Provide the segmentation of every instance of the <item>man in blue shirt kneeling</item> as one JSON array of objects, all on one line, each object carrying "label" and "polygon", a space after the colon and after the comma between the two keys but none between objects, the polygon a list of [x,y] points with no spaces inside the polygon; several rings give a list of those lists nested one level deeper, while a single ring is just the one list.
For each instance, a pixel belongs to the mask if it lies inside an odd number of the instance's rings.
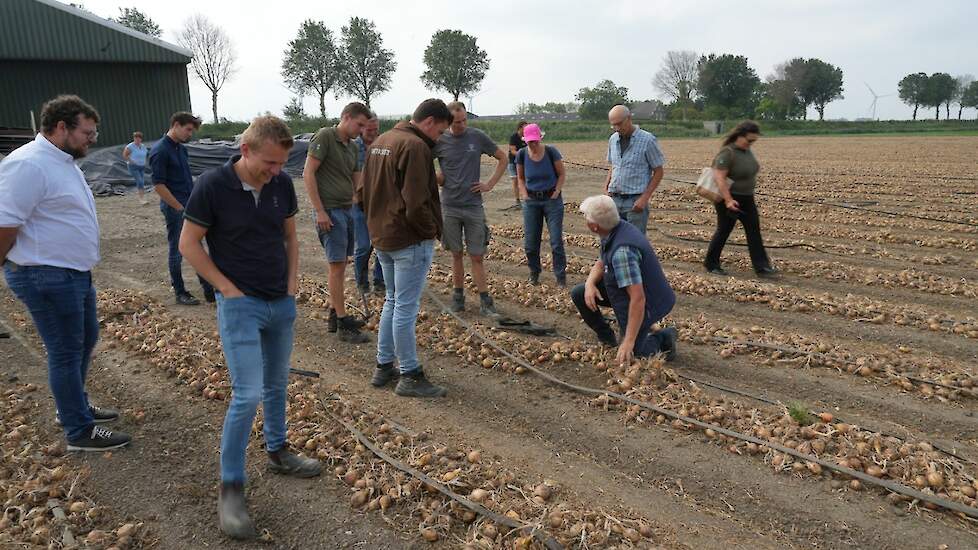
[{"label": "man in blue shirt kneeling", "polygon": [[[585,323],[595,332],[602,343],[609,346],[618,346],[617,360],[626,366],[635,357],[646,357],[662,352],[668,361],[675,359],[677,332],[672,326],[655,332],[652,327],[672,310],[676,300],[652,247],[642,231],[621,219],[615,201],[606,195],[588,197],[581,203],[580,210],[585,216],[587,228],[601,237],[601,255],[592,268],[585,283],[575,286],[571,292],[572,299]],[[619,323],[620,343],[599,310],[599,306],[611,307]]]}]

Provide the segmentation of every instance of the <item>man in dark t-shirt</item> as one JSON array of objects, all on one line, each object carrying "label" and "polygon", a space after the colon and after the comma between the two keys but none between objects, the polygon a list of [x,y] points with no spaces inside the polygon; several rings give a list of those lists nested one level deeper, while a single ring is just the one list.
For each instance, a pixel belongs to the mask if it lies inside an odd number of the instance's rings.
[{"label": "man in dark t-shirt", "polygon": [[510,136],[508,150],[508,169],[513,189],[515,201],[515,205],[503,209],[507,210],[513,208],[518,209],[522,207],[519,190],[516,166],[516,155],[519,150],[527,145],[523,140],[523,128],[527,125],[527,121],[520,121],[517,126],[517,130]]},{"label": "man in dark t-shirt", "polygon": [[[258,404],[263,405],[263,433],[271,472],[307,478],[320,474],[320,462],[291,453],[286,444],[286,405],[288,376],[296,311],[295,294],[297,286],[298,244],[294,217],[298,210],[292,179],[282,171],[294,141],[287,125],[271,115],[256,118],[242,136],[241,154],[231,158],[224,166],[202,173],[186,205],[179,250],[195,269],[216,287],[218,325],[233,392],[222,431],[220,460],[221,478],[218,506],[220,529],[232,538],[253,538],[256,532],[250,518],[244,495],[246,450]],[[206,237],[209,255],[199,242]]]}]

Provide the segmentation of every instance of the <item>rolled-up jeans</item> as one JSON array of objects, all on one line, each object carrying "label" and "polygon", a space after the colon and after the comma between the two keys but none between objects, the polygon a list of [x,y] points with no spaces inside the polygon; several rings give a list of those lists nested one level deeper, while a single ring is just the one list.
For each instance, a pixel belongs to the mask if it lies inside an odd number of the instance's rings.
[{"label": "rolled-up jeans", "polygon": [[647,227],[649,216],[649,208],[646,204],[642,211],[638,212],[633,211],[633,207],[636,201],[641,195],[639,194],[631,195],[612,195],[612,198],[617,208],[621,219],[630,223],[642,231],[643,235],[647,232]]},{"label": "rolled-up jeans", "polygon": [[[352,215],[354,223],[355,248],[354,253],[354,273],[357,284],[362,287],[368,284],[368,273],[370,256],[374,250],[371,241],[364,212],[359,204],[354,204],[352,208]],[[384,279],[381,265],[379,260],[374,263],[373,278],[374,284],[383,283]]]},{"label": "rolled-up jeans", "polygon": [[84,386],[92,354],[98,338],[98,322],[96,310],[96,295],[90,272],[51,266],[18,266],[9,261],[3,266],[8,286],[29,311],[47,352],[48,380],[66,437],[70,443],[89,435],[94,424]]},{"label": "rolled-up jeans", "polygon": [[219,332],[232,386],[232,396],[224,421],[221,444],[221,478],[223,482],[245,482],[245,455],[258,405],[263,407],[263,432],[266,449],[272,453],[284,448],[286,441],[286,405],[289,362],[293,345],[294,322],[296,317],[296,304],[293,295],[271,300],[248,296],[225,299],[219,292],[216,296]]},{"label": "rolled-up jeans", "polygon": [[383,270],[386,287],[386,297],[379,324],[377,360],[378,364],[392,363],[396,358],[401,374],[415,372],[420,368],[416,348],[416,324],[422,294],[426,285],[428,272],[432,262],[434,250],[434,240],[425,240],[416,244],[394,251],[376,251]]},{"label": "rolled-up jeans", "polygon": [[524,249],[530,271],[539,274],[542,269],[540,255],[543,223],[545,219],[547,224],[552,255],[553,272],[558,280],[564,279],[566,275],[566,256],[564,248],[562,233],[562,227],[564,211],[564,204],[561,195],[554,199],[546,198],[542,199],[530,197],[523,201],[522,209],[524,224]]}]

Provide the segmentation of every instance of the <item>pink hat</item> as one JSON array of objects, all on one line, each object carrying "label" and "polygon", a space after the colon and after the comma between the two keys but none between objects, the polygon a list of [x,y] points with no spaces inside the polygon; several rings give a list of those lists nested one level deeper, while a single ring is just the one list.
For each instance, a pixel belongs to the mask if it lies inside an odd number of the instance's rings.
[{"label": "pink hat", "polygon": [[532,141],[540,141],[545,134],[540,128],[538,124],[532,123],[526,125],[523,130],[523,141],[528,143]]}]

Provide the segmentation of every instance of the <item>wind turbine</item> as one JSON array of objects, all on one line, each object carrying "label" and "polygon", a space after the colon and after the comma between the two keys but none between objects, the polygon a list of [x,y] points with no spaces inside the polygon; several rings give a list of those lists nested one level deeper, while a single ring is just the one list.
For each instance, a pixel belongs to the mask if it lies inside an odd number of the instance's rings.
[{"label": "wind turbine", "polygon": [[895,94],[890,94],[878,95],[868,84],[868,83],[863,82],[869,90],[873,98],[871,105],[870,104],[871,118],[873,120],[878,120],[876,113],[878,99],[888,97]]}]

